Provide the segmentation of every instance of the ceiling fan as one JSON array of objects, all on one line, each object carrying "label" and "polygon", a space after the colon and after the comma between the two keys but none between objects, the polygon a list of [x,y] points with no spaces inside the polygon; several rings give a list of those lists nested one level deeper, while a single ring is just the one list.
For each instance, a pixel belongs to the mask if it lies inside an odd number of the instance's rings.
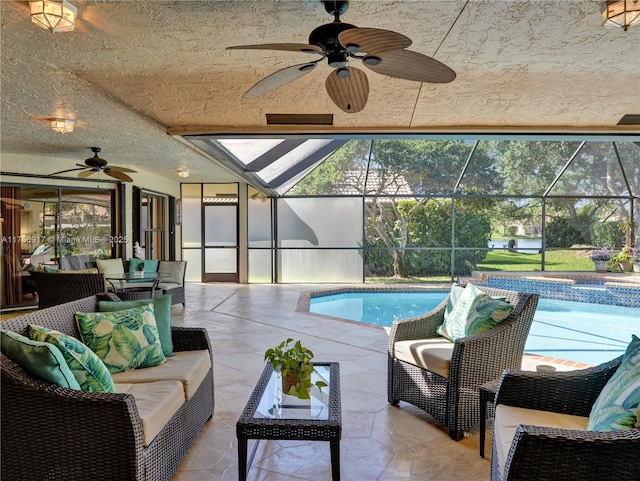
[{"label": "ceiling fan", "polygon": [[360,112],[365,106],[368,98],[369,88],[367,77],[363,70],[347,65],[351,59],[361,60],[364,66],[377,73],[391,77],[429,83],[447,83],[455,80],[456,74],[451,68],[432,58],[416,52],[405,49],[412,44],[412,40],[401,34],[388,30],[372,28],[359,28],[354,25],[341,22],[339,17],[348,10],[348,1],[323,0],[325,10],[335,18],[332,23],[322,25],[313,30],[309,37],[309,44],[283,43],[231,46],[226,49],[253,49],[303,52],[321,56],[314,60],[284,68],[273,73],[259,81],[244,94],[243,98],[248,99],[255,98],[285,85],[305,75],[315,69],[318,63],[325,59],[333,70],[326,79],[325,86],[331,100],[342,110],[348,113]]},{"label": "ceiling fan", "polygon": [[50,174],[51,176],[74,171],[80,171],[77,177],[85,178],[90,176],[97,172],[103,172],[107,175],[116,179],[126,182],[133,182],[133,179],[124,172],[134,173],[138,172],[128,168],[107,165],[107,161],[99,157],[98,154],[102,149],[98,147],[90,147],[91,151],[94,152],[94,156],[85,160],[85,165],[81,164],[76,164],[78,167],[57,172]]}]

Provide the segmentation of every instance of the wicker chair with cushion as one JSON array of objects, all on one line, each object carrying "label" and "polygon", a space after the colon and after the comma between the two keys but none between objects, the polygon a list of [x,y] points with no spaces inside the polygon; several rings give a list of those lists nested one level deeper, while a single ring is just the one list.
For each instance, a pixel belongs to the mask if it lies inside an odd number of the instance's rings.
[{"label": "wicker chair with cushion", "polygon": [[637,479],[640,474],[640,429],[635,428],[606,431],[586,430],[593,406],[605,386],[617,371],[622,362],[623,356],[593,368],[564,372],[541,373],[509,370],[502,377],[497,394],[494,427],[491,476],[492,481],[537,481],[542,480],[575,481],[626,480]]},{"label": "wicker chair with cushion", "polygon": [[172,294],[172,304],[176,304],[180,303],[184,306],[186,306],[185,292],[185,282],[187,261],[160,261],[159,264],[158,273],[163,276],[160,281],[159,287],[162,289],[164,294]]},{"label": "wicker chair with cushion", "polygon": [[476,287],[489,296],[502,299],[513,306],[513,311],[494,327],[487,331],[450,341],[437,333],[437,329],[443,324],[445,312],[451,294],[431,312],[419,317],[394,322],[391,328],[388,345],[388,401],[394,405],[404,401],[422,409],[446,426],[452,439],[459,440],[464,437],[464,431],[479,423],[479,386],[487,381],[499,378],[504,369],[520,368],[525,344],[533,319],[539,295],[491,288]]},{"label": "wicker chair with cushion", "polygon": [[71,272],[64,272],[55,273],[45,272],[30,272],[31,277],[35,283],[39,301],[39,308],[41,309],[80,299],[96,294],[106,292],[106,288],[104,275],[100,273]]}]

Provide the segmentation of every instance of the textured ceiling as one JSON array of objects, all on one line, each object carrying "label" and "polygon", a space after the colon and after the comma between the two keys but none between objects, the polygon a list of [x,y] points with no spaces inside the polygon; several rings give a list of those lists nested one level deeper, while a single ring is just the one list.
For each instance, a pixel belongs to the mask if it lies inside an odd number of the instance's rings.
[{"label": "textured ceiling", "polygon": [[[101,156],[115,164],[136,166],[178,179],[171,170],[186,165],[194,175],[188,180],[229,180],[229,174],[166,133],[170,131],[267,132],[265,113],[334,114],[334,125],[323,132],[413,132],[485,129],[560,131],[638,132],[638,127],[616,127],[622,115],[640,113],[640,29],[603,29],[599,11],[604,2],[583,0],[567,1],[452,0],[442,1],[352,1],[342,20],[363,27],[383,28],[405,34],[414,41],[409,49],[433,57],[457,71],[457,79],[447,84],[429,84],[389,78],[365,69],[371,89],[366,109],[356,114],[343,113],[329,99],[323,83],[332,69],[325,63],[301,79],[252,101],[240,98],[254,83],[276,70],[309,60],[304,53],[250,50],[224,50],[227,46],[269,42],[307,43],[309,34],[316,26],[333,21],[318,0],[256,1],[70,1],[79,8],[75,32],[53,34],[30,23],[27,1],[1,1],[1,152],[29,153],[83,160],[90,155],[87,146],[101,146]],[[63,135],[52,132],[45,119],[60,115],[76,120],[75,132]]]}]

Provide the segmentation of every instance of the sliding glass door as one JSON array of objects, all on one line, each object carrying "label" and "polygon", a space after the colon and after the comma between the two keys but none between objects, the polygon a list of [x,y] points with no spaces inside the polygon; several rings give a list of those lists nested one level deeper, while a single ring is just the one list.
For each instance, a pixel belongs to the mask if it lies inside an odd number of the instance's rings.
[{"label": "sliding glass door", "polygon": [[29,271],[41,265],[70,270],[83,269],[95,262],[95,258],[109,258],[120,243],[115,234],[116,230],[114,220],[115,190],[111,190],[24,185],[2,185],[1,190],[1,215],[2,242],[0,267],[2,276],[1,309],[37,304],[37,298],[34,287],[29,278]]}]

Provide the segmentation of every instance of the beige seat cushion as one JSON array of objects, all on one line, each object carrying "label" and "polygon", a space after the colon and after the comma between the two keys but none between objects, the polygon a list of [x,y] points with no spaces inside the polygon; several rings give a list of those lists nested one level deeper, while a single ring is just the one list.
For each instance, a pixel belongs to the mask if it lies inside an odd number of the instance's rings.
[{"label": "beige seat cushion", "polygon": [[169,290],[181,287],[183,286],[181,284],[166,282],[160,282],[158,287],[164,290]]},{"label": "beige seat cushion", "polygon": [[185,401],[184,391],[182,383],[178,381],[158,381],[158,382],[136,383],[138,384],[124,383],[115,383],[117,393],[128,393],[134,396],[139,415],[142,423],[144,436],[144,445],[148,446],[176,412],[178,411]]},{"label": "beige seat cushion", "polygon": [[176,283],[181,286],[183,283],[186,267],[186,261],[159,261],[158,273],[164,282],[169,283]]},{"label": "beige seat cushion", "polygon": [[163,364],[149,368],[138,369],[116,373],[112,375],[114,383],[143,383],[172,380],[180,381],[183,385],[185,398],[188,400],[193,396],[211,367],[211,358],[208,350],[199,350],[195,351],[185,351],[175,352],[173,357],[168,357]]},{"label": "beige seat cushion", "polygon": [[585,431],[589,417],[585,417],[514,407],[502,405],[497,405],[494,423],[494,432],[497,454],[497,458],[495,461],[500,471],[504,468],[504,463],[507,458],[518,424],[548,427],[570,430],[578,430]]},{"label": "beige seat cushion", "polygon": [[99,272],[106,275],[115,274],[120,274],[124,273],[124,267],[121,259],[96,259],[96,264]]},{"label": "beige seat cushion", "polygon": [[399,341],[395,343],[395,357],[400,360],[414,365],[430,371],[446,378],[450,376],[450,366],[454,343],[444,338],[433,338],[431,339],[426,339]]}]

